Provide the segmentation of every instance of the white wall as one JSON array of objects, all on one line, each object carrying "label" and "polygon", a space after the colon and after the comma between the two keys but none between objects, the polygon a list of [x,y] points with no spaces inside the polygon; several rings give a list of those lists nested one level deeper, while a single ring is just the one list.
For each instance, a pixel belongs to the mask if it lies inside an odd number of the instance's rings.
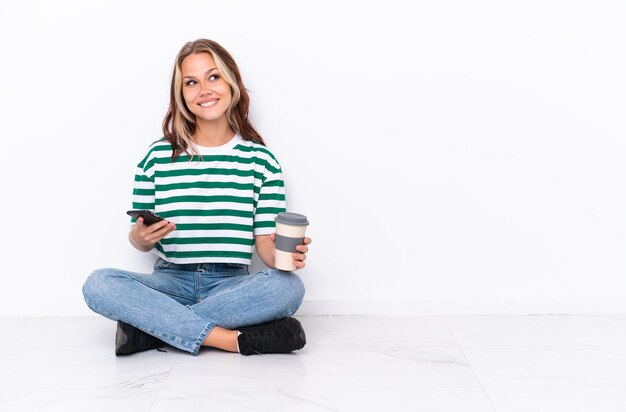
[{"label": "white wall", "polygon": [[135,251],[127,242],[128,216],[134,167],[150,143],[161,136],[160,126],[168,103],[169,80],[175,55],[186,41],[204,37],[216,40],[234,55],[251,95],[251,118],[285,169],[288,210],[309,215],[312,241],[307,267],[300,272],[308,290],[301,313],[626,313],[625,124],[626,8],[619,0],[453,1],[410,2],[258,1],[96,1],[4,1],[0,1],[0,89],[2,201],[0,316],[89,315],[81,294],[82,282],[93,269],[109,266],[149,272],[153,258]]}]

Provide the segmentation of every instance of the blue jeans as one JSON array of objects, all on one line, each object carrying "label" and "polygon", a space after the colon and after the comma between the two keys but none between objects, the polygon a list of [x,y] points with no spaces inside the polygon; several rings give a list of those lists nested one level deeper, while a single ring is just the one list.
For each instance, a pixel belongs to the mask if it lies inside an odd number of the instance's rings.
[{"label": "blue jeans", "polygon": [[197,355],[204,340],[215,326],[231,329],[267,322],[293,315],[301,304],[305,291],[302,280],[294,273],[270,268],[250,276],[247,265],[230,263],[175,264],[158,258],[154,265],[154,271],[151,275],[110,268],[100,269],[90,274],[82,289],[86,303],[94,312],[113,320],[119,320],[134,326],[174,347]]}]

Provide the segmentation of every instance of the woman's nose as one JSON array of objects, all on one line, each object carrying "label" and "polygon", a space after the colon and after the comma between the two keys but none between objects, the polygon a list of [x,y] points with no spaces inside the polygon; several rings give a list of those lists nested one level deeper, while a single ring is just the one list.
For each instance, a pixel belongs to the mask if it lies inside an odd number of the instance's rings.
[{"label": "woman's nose", "polygon": [[201,95],[205,95],[213,93],[212,92],[212,91],[208,85],[203,85],[201,92]]}]

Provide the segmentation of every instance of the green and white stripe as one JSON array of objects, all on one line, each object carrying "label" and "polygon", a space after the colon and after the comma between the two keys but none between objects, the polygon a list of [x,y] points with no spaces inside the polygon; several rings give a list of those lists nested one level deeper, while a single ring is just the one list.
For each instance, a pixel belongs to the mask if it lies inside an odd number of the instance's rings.
[{"label": "green and white stripe", "polygon": [[132,205],[133,209],[148,209],[175,223],[177,229],[157,243],[152,252],[168,261],[176,263],[223,262],[250,264],[255,236],[274,233],[276,215],[286,210],[285,194],[281,167],[274,155],[264,146],[243,139],[237,134],[229,143],[218,147],[197,147],[203,158],[191,160],[185,153],[171,163],[171,145],[164,139],[155,142],[150,146],[147,154],[137,166]]}]

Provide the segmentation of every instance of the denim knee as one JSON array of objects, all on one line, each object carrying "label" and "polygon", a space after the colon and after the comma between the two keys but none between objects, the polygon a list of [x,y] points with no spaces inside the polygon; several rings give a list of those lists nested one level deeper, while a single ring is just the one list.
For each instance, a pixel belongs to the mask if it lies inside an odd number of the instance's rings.
[{"label": "denim knee", "polygon": [[301,305],[305,294],[305,287],[302,281],[298,275],[292,272],[287,272],[275,269],[271,269],[272,275],[279,279],[281,284],[280,287],[282,291],[284,291],[286,309],[289,315],[293,315]]},{"label": "denim knee", "polygon": [[83,285],[82,290],[83,295],[85,300],[87,304],[91,307],[93,303],[97,301],[99,297],[101,297],[103,293],[102,293],[106,288],[105,284],[108,276],[110,275],[112,270],[108,268],[94,270],[87,278]]}]

